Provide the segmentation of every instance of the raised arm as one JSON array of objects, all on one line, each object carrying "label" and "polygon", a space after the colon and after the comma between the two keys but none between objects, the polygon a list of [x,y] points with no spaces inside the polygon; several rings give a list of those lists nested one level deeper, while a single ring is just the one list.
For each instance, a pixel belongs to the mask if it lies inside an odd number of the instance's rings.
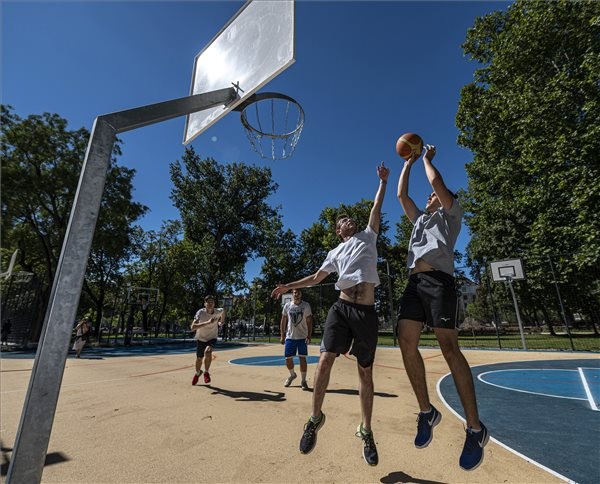
[{"label": "raised arm", "polygon": [[437,169],[432,163],[432,161],[436,154],[436,148],[432,145],[426,145],[426,151],[423,160],[427,178],[433,189],[440,203],[445,210],[449,210],[453,204],[454,198],[450,191],[447,189],[442,176]]},{"label": "raised arm", "polygon": [[373,206],[370,213],[369,226],[374,232],[379,233],[379,229],[381,216],[381,210],[386,190],[387,180],[389,176],[389,169],[385,166],[383,161],[380,166],[377,167],[377,174],[380,180],[377,192],[376,193]]},{"label": "raised arm", "polygon": [[276,287],[271,293],[271,297],[278,298],[283,294],[293,289],[299,289],[317,284],[327,277],[330,273],[320,270],[311,275],[305,277],[296,281],[285,284],[281,284]]},{"label": "raised arm", "polygon": [[412,224],[419,214],[419,210],[412,199],[409,197],[408,192],[410,172],[412,166],[417,159],[419,155],[415,154],[408,160],[404,162],[403,168],[399,178],[397,192],[397,196],[403,209]]}]

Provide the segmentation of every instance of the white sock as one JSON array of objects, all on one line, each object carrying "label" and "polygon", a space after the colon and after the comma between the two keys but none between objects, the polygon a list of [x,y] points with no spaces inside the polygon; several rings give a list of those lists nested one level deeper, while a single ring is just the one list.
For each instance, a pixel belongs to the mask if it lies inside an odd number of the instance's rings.
[{"label": "white sock", "polygon": [[428,414],[432,412],[433,408],[430,406],[429,410],[424,412],[423,411],[419,412],[423,414]]},{"label": "white sock", "polygon": [[196,375],[199,376],[202,374],[202,370],[198,371],[196,371]]},{"label": "white sock", "polygon": [[291,376],[296,376],[295,370],[293,369],[289,369],[290,375]]}]

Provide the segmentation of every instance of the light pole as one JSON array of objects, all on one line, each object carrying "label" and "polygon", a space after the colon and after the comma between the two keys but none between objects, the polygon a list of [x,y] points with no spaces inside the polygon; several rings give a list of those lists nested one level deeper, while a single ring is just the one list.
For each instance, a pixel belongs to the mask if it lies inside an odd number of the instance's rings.
[{"label": "light pole", "polygon": [[252,287],[254,287],[253,308],[253,341],[255,341],[256,331],[256,298],[257,290],[263,287],[261,286],[263,285],[257,284]]},{"label": "light pole", "polygon": [[397,340],[396,336],[397,332],[397,322],[394,317],[393,298],[392,285],[392,281],[391,279],[389,263],[387,259],[383,258],[380,262],[385,262],[386,266],[386,271],[388,286],[389,303],[390,317],[392,323],[393,337],[393,345],[396,346]]}]

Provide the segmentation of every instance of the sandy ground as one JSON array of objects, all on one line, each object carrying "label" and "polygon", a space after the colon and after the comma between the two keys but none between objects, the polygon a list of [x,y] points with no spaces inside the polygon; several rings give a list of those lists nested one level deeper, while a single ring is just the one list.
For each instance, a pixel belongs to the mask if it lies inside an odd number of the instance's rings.
[{"label": "sandy ground", "polygon": [[[281,345],[258,345],[244,348],[218,351],[211,370],[213,380],[210,385],[191,386],[195,353],[154,356],[118,357],[99,359],[68,359],[42,480],[48,483],[138,483],[247,482],[432,483],[535,483],[562,482],[558,478],[491,441],[486,448],[485,462],[473,472],[462,471],[457,464],[464,437],[463,424],[443,404],[436,392],[436,382],[449,371],[438,349],[423,349],[432,402],[445,414],[428,449],[418,450],[413,445],[416,423],[416,401],[404,370],[399,349],[379,348],[376,360],[373,428],[381,463],[371,468],[362,459],[361,442],[354,434],[360,415],[355,361],[342,356],[336,361],[324,405],[327,421],[319,433],[318,444],[310,455],[300,455],[298,445],[304,424],[310,413],[312,392],[301,391],[298,378],[289,389],[282,386],[288,370],[281,366],[241,366],[228,363],[230,359],[254,356],[282,355]],[[1,363],[1,429],[3,480],[18,424],[33,363],[33,359],[3,359]],[[509,361],[596,357],[579,353],[536,353],[489,351],[464,351],[470,365]],[[311,387],[315,365],[309,365],[309,383]],[[309,354],[318,355],[318,347],[310,347]]]}]

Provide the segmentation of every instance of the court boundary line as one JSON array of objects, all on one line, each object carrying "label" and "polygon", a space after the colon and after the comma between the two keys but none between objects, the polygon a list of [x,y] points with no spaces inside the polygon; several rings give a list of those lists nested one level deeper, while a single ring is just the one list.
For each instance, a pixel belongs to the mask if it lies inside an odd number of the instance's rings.
[{"label": "court boundary line", "polygon": [[[561,474],[551,469],[505,444],[494,437],[490,435],[490,440],[491,440],[510,452],[525,460],[526,461],[531,463],[541,469],[570,484],[577,484],[576,482]],[[451,371],[442,376],[438,381],[436,385],[438,396],[449,411],[453,414],[466,425],[466,420],[457,412],[451,407],[443,396],[441,390],[441,383],[444,378],[451,376]],[[491,364],[473,365],[469,367],[472,368],[483,366],[488,366]]]},{"label": "court boundary line", "polygon": [[589,404],[593,411],[599,411],[599,410],[594,400],[593,396],[589,387],[583,371],[583,367],[578,367],[577,370],[578,371],[583,384],[586,395],[587,395]]},{"label": "court boundary line", "polygon": [[565,369],[531,368],[525,369],[516,369],[494,370],[487,372],[480,373],[477,377],[478,380],[488,385],[512,391],[555,398],[571,399],[576,400],[586,401],[585,398],[556,395],[518,389],[504,386],[486,381],[481,378],[484,375],[495,373],[513,371],[570,371],[574,372],[577,370]]}]

